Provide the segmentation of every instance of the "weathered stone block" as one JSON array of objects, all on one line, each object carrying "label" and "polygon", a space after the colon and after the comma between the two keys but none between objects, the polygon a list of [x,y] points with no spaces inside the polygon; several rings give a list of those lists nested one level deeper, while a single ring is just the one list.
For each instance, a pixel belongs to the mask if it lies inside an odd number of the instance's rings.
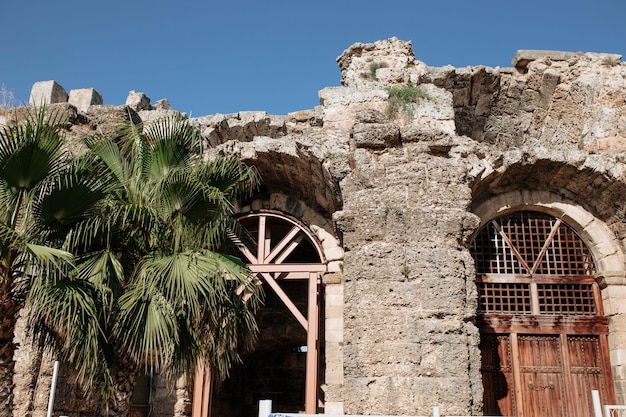
[{"label": "weathered stone block", "polygon": [[357,148],[384,148],[390,146],[396,146],[399,144],[400,132],[399,127],[394,123],[386,123],[382,124],[376,123],[358,123],[353,126],[351,135]]},{"label": "weathered stone block", "polygon": [[69,103],[75,106],[79,111],[86,112],[91,105],[103,105],[103,99],[101,95],[95,89],[91,88],[86,89],[79,89],[71,90],[69,94]]},{"label": "weathered stone block", "polygon": [[522,68],[527,66],[531,61],[543,59],[549,59],[555,61],[565,61],[575,56],[577,54],[572,52],[568,52],[545,50],[518,50],[512,60],[512,64],[517,68]]},{"label": "weathered stone block", "polygon": [[151,108],[150,103],[150,99],[145,93],[141,92],[136,92],[133,90],[131,90],[128,95],[125,104],[131,108],[136,111],[143,110],[148,110]]},{"label": "weathered stone block", "polygon": [[172,110],[172,108],[168,100],[166,99],[161,99],[156,102],[154,106],[155,110]]},{"label": "weathered stone block", "polygon": [[64,88],[54,80],[37,82],[33,86],[30,93],[29,104],[37,106],[48,104],[67,102],[69,96]]}]

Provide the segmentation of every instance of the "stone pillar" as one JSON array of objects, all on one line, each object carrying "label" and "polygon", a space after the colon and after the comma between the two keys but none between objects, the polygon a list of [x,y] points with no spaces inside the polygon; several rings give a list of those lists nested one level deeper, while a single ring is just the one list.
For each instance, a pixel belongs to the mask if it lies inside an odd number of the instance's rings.
[{"label": "stone pillar", "polygon": [[476,295],[473,264],[469,251],[463,244],[469,226],[477,227],[477,220],[467,210],[471,200],[471,190],[465,182],[465,167],[461,161],[428,153],[416,145],[406,144],[401,151],[388,150],[384,154],[358,149],[354,152],[355,168],[341,183],[344,202],[343,211],[334,215],[338,228],[342,233],[345,253],[343,273],[344,321],[344,382],[342,387],[345,414],[428,415],[436,405],[447,415],[467,415],[480,413],[482,388],[472,382],[479,379],[478,329],[470,322],[475,312]]},{"label": "stone pillar", "polygon": [[322,386],[324,393],[324,414],[340,415],[344,415],[342,387],[344,382],[343,349],[343,332],[344,328],[343,321],[343,285],[340,272],[326,274],[323,279],[325,284],[324,288],[325,302],[324,320],[325,336],[325,373],[324,382]]},{"label": "stone pillar", "polygon": [[29,101],[31,105],[39,106],[41,105],[67,102],[69,97],[65,89],[54,80],[37,82],[33,86],[31,90]]},{"label": "stone pillar", "polygon": [[604,273],[601,280],[607,285],[602,291],[604,312],[609,318],[609,350],[612,374],[616,397],[616,404],[626,404],[626,279],[623,272],[615,271],[611,273]]}]

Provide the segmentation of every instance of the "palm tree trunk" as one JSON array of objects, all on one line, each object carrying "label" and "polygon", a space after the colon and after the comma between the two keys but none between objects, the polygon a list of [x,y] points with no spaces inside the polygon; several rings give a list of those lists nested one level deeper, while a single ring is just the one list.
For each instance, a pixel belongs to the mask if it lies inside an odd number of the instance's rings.
[{"label": "palm tree trunk", "polygon": [[36,397],[36,389],[39,381],[42,359],[44,355],[32,341],[28,335],[26,329],[26,321],[25,309],[21,309],[16,323],[15,330],[16,354],[13,381],[13,412],[14,416],[25,416],[33,413],[35,405],[34,401]]},{"label": "palm tree trunk", "polygon": [[14,340],[15,327],[19,306],[16,306],[11,299],[4,294],[0,294],[0,371],[0,417],[11,417],[13,406],[13,379],[15,362],[14,361],[14,355],[16,346]]},{"label": "palm tree trunk", "polygon": [[127,417],[130,410],[131,399],[135,383],[135,379],[137,371],[137,367],[129,361],[123,360],[117,360],[113,368],[115,390],[114,397],[109,399],[108,410],[102,410],[101,415],[109,417]]}]

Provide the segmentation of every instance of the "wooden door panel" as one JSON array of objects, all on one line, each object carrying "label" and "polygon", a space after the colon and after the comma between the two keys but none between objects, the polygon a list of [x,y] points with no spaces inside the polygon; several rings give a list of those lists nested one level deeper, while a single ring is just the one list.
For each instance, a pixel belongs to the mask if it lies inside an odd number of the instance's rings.
[{"label": "wooden door panel", "polygon": [[570,363],[571,387],[569,391],[568,401],[573,417],[584,416],[593,416],[593,407],[590,394],[591,390],[598,390],[602,401],[606,403],[608,397],[606,380],[603,369],[603,359],[599,336],[568,336],[567,340],[568,348],[568,354]]},{"label": "wooden door panel", "polygon": [[511,352],[510,337],[507,335],[500,335],[493,334],[485,335],[481,340],[482,365],[481,368],[484,392],[484,415],[516,416],[513,376],[511,358]]},{"label": "wooden door panel", "polygon": [[530,367],[553,368],[560,369],[562,366],[560,343],[560,337],[557,335],[520,335],[518,339],[520,355],[519,361],[520,367]]},{"label": "wooden door panel", "polygon": [[604,385],[600,374],[591,375],[593,374],[572,373],[568,399],[568,404],[572,417],[590,417],[594,416],[591,394],[591,390],[603,391],[602,386]]},{"label": "wooden door panel", "polygon": [[552,417],[567,416],[563,402],[563,394],[562,373],[558,372],[528,372],[522,374],[522,379],[523,383],[522,390],[522,404],[523,416],[532,417],[548,416]]},{"label": "wooden door panel", "polygon": [[563,402],[564,395],[563,378],[563,362],[561,356],[561,338],[557,335],[518,335],[519,367],[522,398],[522,415],[527,417],[544,416],[559,417],[557,416],[567,416]]}]

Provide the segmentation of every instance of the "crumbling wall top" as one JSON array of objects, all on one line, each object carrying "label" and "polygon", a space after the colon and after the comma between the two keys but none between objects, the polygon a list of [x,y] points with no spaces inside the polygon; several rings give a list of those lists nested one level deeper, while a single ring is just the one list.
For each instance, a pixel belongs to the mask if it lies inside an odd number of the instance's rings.
[{"label": "crumbling wall top", "polygon": [[518,50],[512,60],[513,66],[517,68],[525,68],[531,61],[538,60],[547,59],[551,61],[568,61],[577,56],[584,56],[592,60],[602,62],[603,64],[614,65],[618,65],[622,57],[620,54],[571,52],[547,50]]},{"label": "crumbling wall top", "polygon": [[403,77],[407,67],[412,67],[418,64],[413,51],[411,41],[402,41],[394,37],[387,39],[365,44],[361,43],[355,43],[343,52],[337,59],[342,75],[342,86],[355,86],[367,81],[378,80],[388,82],[393,82],[395,78],[401,77],[395,82],[404,82]]}]

